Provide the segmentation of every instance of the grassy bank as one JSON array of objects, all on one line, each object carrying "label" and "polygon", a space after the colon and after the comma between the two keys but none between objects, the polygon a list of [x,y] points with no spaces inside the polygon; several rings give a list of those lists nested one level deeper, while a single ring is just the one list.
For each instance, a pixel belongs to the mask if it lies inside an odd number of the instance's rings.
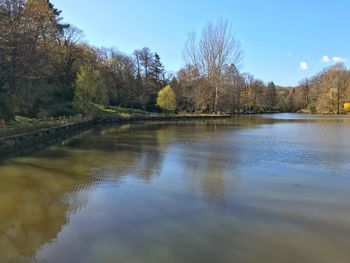
[{"label": "grassy bank", "polygon": [[46,129],[79,122],[85,120],[82,118],[77,116],[71,117],[52,118],[44,119],[32,119],[21,116],[16,116],[16,121],[6,123],[6,128],[0,128],[0,138],[21,134],[29,133],[38,130],[42,129]]},{"label": "grassy bank", "polygon": [[110,117],[114,117],[122,119],[130,119],[144,117],[171,117],[178,116],[176,117],[187,116],[216,116],[212,114],[206,114],[198,113],[192,114],[184,112],[176,113],[164,113],[150,112],[142,110],[136,109],[125,108],[114,106],[104,106],[96,104],[96,108],[94,114],[94,116],[99,117],[106,117],[106,118]]},{"label": "grassy bank", "polygon": [[182,117],[211,117],[216,115],[205,114],[171,113],[157,113],[145,111],[137,109],[124,108],[115,106],[109,106],[95,105],[95,108],[91,115],[83,118],[82,116],[52,118],[37,120],[39,119],[32,119],[20,116],[16,116],[16,121],[8,123],[6,123],[6,128],[4,129],[0,128],[0,138],[1,138],[34,132],[39,130],[52,128],[61,126],[69,124],[77,123],[97,118],[100,119],[110,119],[123,121],[136,120],[143,120],[141,119],[149,120],[154,118],[155,120],[160,118],[175,117],[181,118]]}]

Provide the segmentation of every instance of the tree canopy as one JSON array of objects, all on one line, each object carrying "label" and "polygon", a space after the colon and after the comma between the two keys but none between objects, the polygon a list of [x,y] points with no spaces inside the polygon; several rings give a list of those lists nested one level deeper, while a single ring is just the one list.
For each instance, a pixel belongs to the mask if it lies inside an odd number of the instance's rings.
[{"label": "tree canopy", "polygon": [[[161,109],[205,113],[251,113],[285,111],[308,111],[331,114],[342,113],[344,103],[349,102],[350,96],[349,84],[350,80],[349,72],[343,64],[337,64],[327,68],[312,78],[303,80],[298,87],[280,87],[271,82],[267,84],[251,75],[240,71],[240,66],[245,56],[239,40],[232,32],[232,26],[225,20],[210,22],[205,26],[199,38],[194,33],[190,33],[183,51],[185,66],[175,73],[168,73],[159,53],[145,47],[135,50],[131,55],[112,48],[99,48],[86,44],[82,30],[62,22],[62,13],[49,0],[0,0],[0,118],[13,121],[16,115],[23,115],[27,117],[54,117],[89,112],[94,103],[104,103],[116,106],[129,107],[156,111]],[[172,87],[164,89],[168,95],[164,98],[160,90],[168,84]]]},{"label": "tree canopy", "polygon": [[170,85],[168,85],[159,91],[157,99],[157,106],[166,111],[174,111],[176,108],[176,96],[173,90]]},{"label": "tree canopy", "polygon": [[78,111],[87,114],[93,112],[94,107],[94,103],[105,104],[108,100],[106,87],[101,77],[99,72],[88,67],[84,66],[85,67],[81,67],[77,75],[75,90],[74,103]]}]

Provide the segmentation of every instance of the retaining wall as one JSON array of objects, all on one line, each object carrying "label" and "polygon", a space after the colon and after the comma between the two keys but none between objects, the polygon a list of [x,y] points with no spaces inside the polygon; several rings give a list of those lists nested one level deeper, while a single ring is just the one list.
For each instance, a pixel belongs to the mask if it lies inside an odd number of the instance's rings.
[{"label": "retaining wall", "polygon": [[148,121],[164,121],[210,119],[215,119],[228,118],[231,116],[165,116],[163,117],[135,117],[130,119],[110,118],[97,118],[93,120],[83,121],[72,124],[69,124],[46,129],[42,129],[32,132],[19,135],[10,136],[5,138],[0,138],[0,156],[9,156],[16,155],[16,153],[28,153],[33,151],[33,150],[54,144],[73,135],[89,129],[97,125],[116,123],[126,123]]}]

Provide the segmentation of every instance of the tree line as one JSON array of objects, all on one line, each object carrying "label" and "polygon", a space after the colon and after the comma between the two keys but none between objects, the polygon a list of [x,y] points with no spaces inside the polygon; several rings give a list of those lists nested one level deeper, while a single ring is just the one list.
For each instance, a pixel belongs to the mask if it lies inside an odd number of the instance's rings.
[{"label": "tree line", "polygon": [[[231,26],[224,20],[208,23],[197,39],[196,33],[189,34],[183,53],[185,66],[175,74],[166,71],[159,54],[146,47],[136,50],[131,55],[112,48],[98,48],[85,43],[82,30],[63,22],[61,11],[55,8],[49,0],[0,0],[0,119],[14,120],[16,115],[41,118],[68,115],[79,113],[89,114],[93,109],[95,104],[112,105],[158,112],[163,104],[160,97],[171,103],[170,109],[174,111],[196,113],[224,113],[228,114],[291,111],[310,109],[317,111],[340,112],[342,103],[348,92],[347,84],[348,72],[342,64],[326,70],[310,80],[303,81],[300,86],[291,90],[276,86],[273,82],[266,84],[249,74],[240,72],[240,66],[245,56],[239,41],[232,33]],[[165,92],[159,93],[166,86]]]},{"label": "tree line", "polygon": [[338,63],[324,69],[313,77],[303,79],[295,90],[295,107],[306,112],[324,114],[340,114],[350,109],[348,108],[344,108],[344,103],[350,103],[350,72],[343,63]]},{"label": "tree line", "polygon": [[88,45],[84,40],[83,32],[72,25],[64,23],[61,15],[61,11],[56,9],[49,0],[0,0],[0,119],[14,120],[16,115],[22,115],[30,117],[45,117],[69,115],[79,112],[87,113],[94,103],[108,104],[146,109],[152,111],[157,109],[156,102],[157,92],[168,83],[168,77],[159,55],[146,47],[139,50],[130,55],[125,54],[115,49],[99,48]]}]

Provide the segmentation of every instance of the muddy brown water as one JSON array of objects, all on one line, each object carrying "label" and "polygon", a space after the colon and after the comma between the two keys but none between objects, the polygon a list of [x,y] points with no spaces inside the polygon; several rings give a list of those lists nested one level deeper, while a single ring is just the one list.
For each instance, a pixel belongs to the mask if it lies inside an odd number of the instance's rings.
[{"label": "muddy brown water", "polygon": [[128,124],[95,129],[81,134],[52,147],[38,151],[29,156],[7,160],[0,163],[0,262],[86,263],[105,262],[149,263],[208,262],[318,262],[350,262],[350,117],[323,117],[286,114],[252,116],[220,120]]}]

